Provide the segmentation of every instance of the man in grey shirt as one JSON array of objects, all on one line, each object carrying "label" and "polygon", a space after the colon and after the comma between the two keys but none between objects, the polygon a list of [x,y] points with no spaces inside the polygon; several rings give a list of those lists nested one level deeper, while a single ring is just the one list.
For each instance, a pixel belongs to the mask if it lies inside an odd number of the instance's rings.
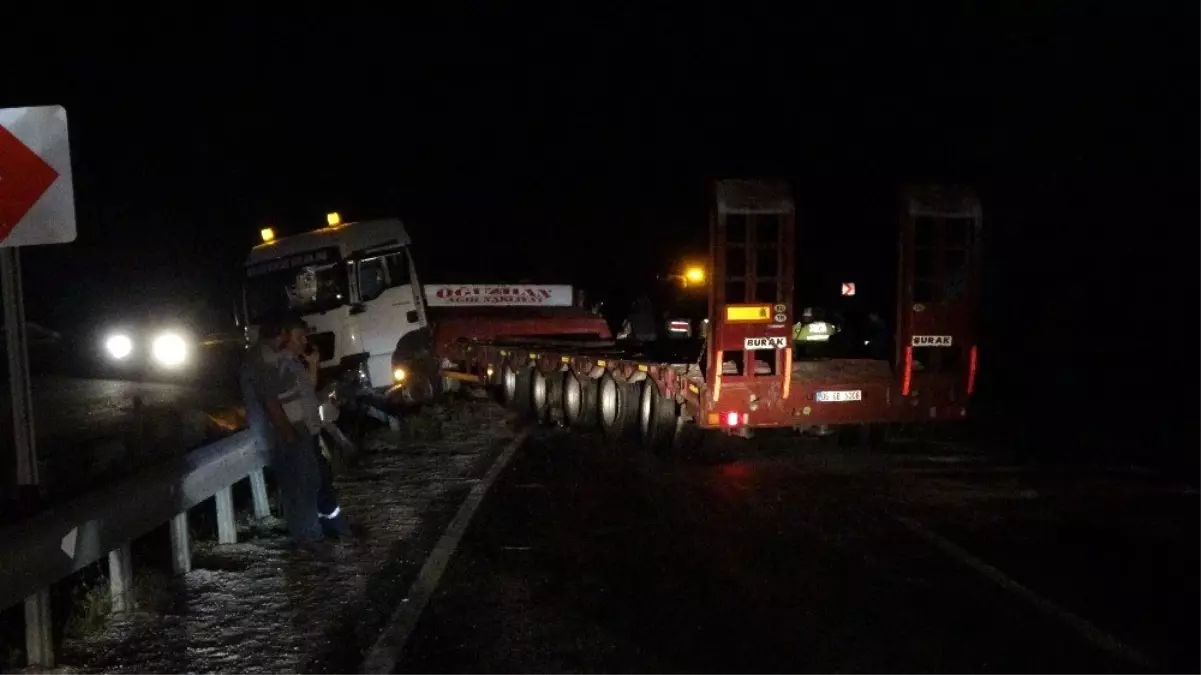
[{"label": "man in grey shirt", "polygon": [[260,327],[260,340],[247,351],[241,378],[248,411],[253,408],[261,412],[267,423],[260,426],[271,451],[271,466],[280,488],[281,506],[293,542],[302,549],[323,553],[328,551],[317,516],[318,511],[317,498],[320,482],[313,437],[306,422],[304,391],[313,389],[298,366],[294,367],[295,355],[285,347],[293,339],[303,340],[308,327],[297,316],[263,321]]},{"label": "man in grey shirt", "polygon": [[300,385],[297,391],[300,397],[299,414],[308,433],[312,438],[314,457],[318,467],[319,485],[317,495],[317,517],[326,536],[340,539],[351,538],[352,534],[346,517],[338,502],[338,495],[332,479],[332,470],[321,449],[321,438],[325,425],[320,412],[320,402],[316,389],[318,374],[319,357],[316,350],[310,348],[305,334],[298,331],[289,331],[283,348],[295,358],[286,359],[284,366]]}]

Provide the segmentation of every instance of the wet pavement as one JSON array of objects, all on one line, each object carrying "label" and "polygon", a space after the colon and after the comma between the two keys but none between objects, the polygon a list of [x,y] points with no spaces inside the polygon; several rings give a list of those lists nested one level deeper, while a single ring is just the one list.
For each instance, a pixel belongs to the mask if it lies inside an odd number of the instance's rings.
[{"label": "wet pavement", "polygon": [[[45,507],[101,483],[116,480],[139,469],[225,435],[242,425],[240,395],[233,377],[241,357],[241,345],[221,344],[196,351],[193,367],[172,377],[153,378],[140,372],[106,372],[94,364],[78,363],[85,360],[80,350],[64,347],[53,360],[55,368],[44,368],[31,377],[35,432],[39,462],[39,474]],[[6,388],[0,395],[0,413],[9,414]]]},{"label": "wet pavement", "polygon": [[[432,409],[399,432],[379,429],[369,433],[356,464],[338,478],[342,506],[361,535],[351,544],[337,544],[332,562],[289,550],[280,521],[241,524],[238,544],[218,546],[206,542],[196,546],[193,571],[156,589],[154,595],[139,599],[139,610],[112,618],[101,631],[65,639],[59,663],[75,672],[354,672],[384,622],[402,599],[426,556],[468,492],[513,435],[500,410],[486,403],[461,403],[450,408]],[[135,590],[139,575],[135,549]]]},{"label": "wet pavement", "polygon": [[62,376],[41,376],[31,382],[41,481],[51,498],[68,497],[101,481],[109,480],[202,443],[214,432],[214,425],[207,415],[229,409],[239,404],[233,392],[182,383],[144,382],[121,380],[75,378]]},{"label": "wet pavement", "polygon": [[1199,672],[1198,499],[1196,488],[1131,468],[1085,470],[1004,462],[955,444],[897,444],[885,450],[842,450],[794,439],[748,444],[705,458],[682,460],[653,456],[630,445],[606,446],[593,437],[543,430],[526,444],[488,495],[409,641],[396,672],[949,672]]}]

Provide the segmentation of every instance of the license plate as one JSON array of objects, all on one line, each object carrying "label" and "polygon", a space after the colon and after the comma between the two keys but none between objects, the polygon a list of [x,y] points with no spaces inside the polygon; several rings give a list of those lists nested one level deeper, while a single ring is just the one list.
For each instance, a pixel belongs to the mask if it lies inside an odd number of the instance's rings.
[{"label": "license plate", "polygon": [[815,399],[819,402],[837,402],[858,401],[862,400],[862,390],[840,390],[836,391],[818,391]]}]

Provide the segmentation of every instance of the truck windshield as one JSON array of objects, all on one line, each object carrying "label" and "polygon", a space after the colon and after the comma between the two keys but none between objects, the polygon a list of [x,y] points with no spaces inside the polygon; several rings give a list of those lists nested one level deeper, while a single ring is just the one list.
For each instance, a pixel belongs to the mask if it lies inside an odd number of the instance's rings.
[{"label": "truck windshield", "polygon": [[259,323],[266,315],[281,312],[294,312],[302,315],[328,311],[346,304],[348,296],[348,283],[345,264],[338,262],[332,264],[302,267],[274,272],[248,278],[244,286],[247,320],[251,324]]}]

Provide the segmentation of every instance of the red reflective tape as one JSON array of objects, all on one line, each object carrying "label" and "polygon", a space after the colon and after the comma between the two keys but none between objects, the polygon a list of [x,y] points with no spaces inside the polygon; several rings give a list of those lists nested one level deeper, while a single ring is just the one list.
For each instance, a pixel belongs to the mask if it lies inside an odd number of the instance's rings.
[{"label": "red reflective tape", "polygon": [[901,388],[901,396],[908,396],[910,391],[912,370],[913,347],[909,345],[905,349]]},{"label": "red reflective tape", "polygon": [[967,386],[967,392],[970,396],[973,393],[977,372],[978,357],[977,346],[973,346],[970,351],[969,362],[969,368]]}]

